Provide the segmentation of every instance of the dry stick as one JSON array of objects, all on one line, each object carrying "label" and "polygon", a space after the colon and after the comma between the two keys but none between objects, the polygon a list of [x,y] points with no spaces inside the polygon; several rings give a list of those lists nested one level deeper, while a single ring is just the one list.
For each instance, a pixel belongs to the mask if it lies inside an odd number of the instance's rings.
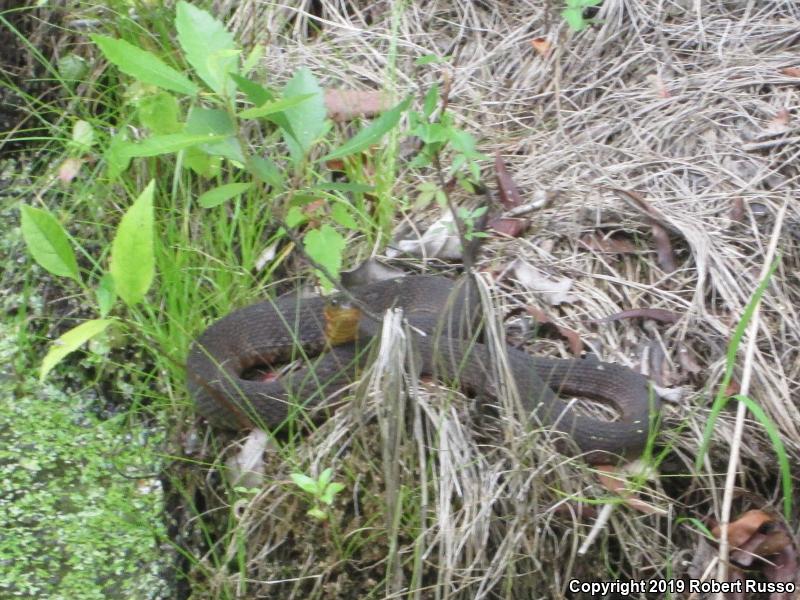
[{"label": "dry stick", "polygon": [[[745,403],[739,401],[737,409],[736,419],[727,471],[720,519],[719,562],[717,566],[717,581],[728,581],[728,565],[730,548],[728,534],[734,486],[736,478],[745,418],[747,410]],[[748,336],[742,377],[740,394],[744,395],[748,394],[752,371],[755,346],[759,324],[760,306],[760,301],[754,309],[751,321],[748,327]],[[773,263],[785,213],[788,203],[788,197],[778,212],[760,276],[758,281],[763,281]],[[717,594],[718,600],[723,600],[724,594]]]}]

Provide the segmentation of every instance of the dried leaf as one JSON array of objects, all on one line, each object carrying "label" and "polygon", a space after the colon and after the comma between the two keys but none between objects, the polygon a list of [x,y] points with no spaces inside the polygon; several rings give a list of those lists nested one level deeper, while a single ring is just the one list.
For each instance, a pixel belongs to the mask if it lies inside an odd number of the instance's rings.
[{"label": "dried leaf", "polygon": [[699,374],[703,369],[699,363],[695,360],[694,356],[690,353],[688,348],[684,344],[680,344],[678,348],[678,360],[684,372],[692,374]]},{"label": "dried leaf", "polygon": [[74,158],[68,158],[63,161],[59,167],[58,172],[58,176],[59,180],[65,183],[70,183],[78,174],[83,163],[82,159],[72,157]]},{"label": "dried leaf", "polygon": [[656,246],[659,264],[665,272],[669,273],[673,272],[678,268],[669,237],[667,231],[659,224],[651,222],[652,233]]},{"label": "dried leaf", "polygon": [[671,230],[683,235],[680,231],[670,224],[666,218],[643,198],[639,193],[615,188],[608,188],[621,198],[630,206],[647,217],[652,229],[652,234],[655,241],[659,264],[665,272],[672,272],[676,270],[677,266],[667,230]]},{"label": "dried leaf", "polygon": [[730,219],[735,222],[743,222],[745,214],[745,206],[743,198],[739,196],[734,198],[732,206],[730,212]]},{"label": "dried leaf", "polygon": [[733,396],[741,392],[741,386],[740,382],[736,379],[731,379],[731,380],[727,387],[725,391],[725,396]]},{"label": "dried leaf", "polygon": [[596,233],[583,235],[579,241],[583,245],[591,250],[602,253],[631,254],[637,253],[637,249],[631,240],[620,235],[602,236]]},{"label": "dried leaf", "polygon": [[537,293],[541,293],[550,304],[557,305],[563,303],[572,303],[576,301],[578,297],[567,293],[572,286],[574,280],[564,277],[553,277],[549,276],[522,260],[516,259],[509,267],[519,282],[526,288]]},{"label": "dried leaf", "polygon": [[766,129],[770,134],[778,134],[783,133],[789,130],[790,114],[788,108],[781,108],[776,114],[768,123]]},{"label": "dried leaf", "polygon": [[545,312],[536,307],[527,307],[526,310],[535,320],[540,325],[548,325],[554,328],[560,335],[566,339],[573,355],[577,356],[581,356],[583,349],[583,343],[579,334],[575,331],[559,325],[553,322]]},{"label": "dried leaf", "polygon": [[514,208],[523,204],[523,200],[518,188],[512,177],[508,172],[506,165],[500,154],[496,153],[494,162],[499,195],[500,195],[500,200],[505,210],[509,210]]},{"label": "dried leaf", "polygon": [[791,77],[795,77],[800,78],[800,67],[786,67],[778,70],[779,72],[784,75]]},{"label": "dried leaf", "polygon": [[258,488],[263,484],[264,470],[264,463],[263,456],[267,446],[268,437],[266,433],[259,429],[252,429],[245,442],[241,447],[238,453],[229,457],[226,461],[227,471],[227,476],[232,487],[239,486],[250,488]]},{"label": "dried leaf", "polygon": [[596,467],[599,472],[598,477],[599,482],[607,489],[623,498],[629,507],[645,514],[653,514],[661,512],[640,499],[633,493],[628,490],[626,486],[627,482],[626,476],[616,466],[610,465],[599,465]]},{"label": "dried leaf", "polygon": [[547,38],[542,37],[538,37],[531,40],[531,45],[536,52],[541,56],[547,58],[550,54],[552,49],[551,44]]},{"label": "dried leaf", "polygon": [[528,227],[529,223],[528,219],[524,219],[507,217],[498,217],[491,220],[488,225],[488,228],[491,229],[500,234],[511,237],[518,237],[525,232]]},{"label": "dried leaf", "polygon": [[410,255],[431,258],[436,257],[451,260],[456,260],[462,258],[463,250],[457,235],[452,213],[448,211],[445,215],[430,225],[420,238],[399,241],[396,245],[399,251]]},{"label": "dried leaf", "polygon": [[[758,568],[769,581],[785,583],[797,581],[799,575],[797,549],[792,536],[784,522],[761,510],[751,510],[746,512],[728,526],[728,538],[732,548],[730,556],[740,566],[751,569]],[[770,595],[770,600],[789,600],[793,594],[775,592]],[[721,528],[717,524],[711,531],[718,538]]]},{"label": "dried leaf", "polygon": [[342,122],[349,121],[357,117],[368,117],[376,115],[391,108],[390,98],[385,91],[344,90],[326,89],[325,94],[325,106],[329,117],[335,121]]}]

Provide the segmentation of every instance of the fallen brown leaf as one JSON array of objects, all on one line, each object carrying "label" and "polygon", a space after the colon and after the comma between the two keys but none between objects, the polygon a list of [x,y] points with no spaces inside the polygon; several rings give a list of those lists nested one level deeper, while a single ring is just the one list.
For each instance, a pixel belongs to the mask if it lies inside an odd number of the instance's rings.
[{"label": "fallen brown leaf", "polygon": [[795,77],[800,78],[800,67],[786,67],[779,70],[780,73],[786,75],[790,77]]},{"label": "fallen brown leaf", "polygon": [[645,216],[652,228],[652,233],[656,246],[659,264],[665,272],[672,272],[676,270],[677,266],[668,233],[671,230],[683,235],[680,231],[670,224],[666,218],[637,192],[615,188],[608,188],[619,196],[630,206]]},{"label": "fallen brown leaf", "polygon": [[501,203],[506,211],[523,204],[523,200],[518,188],[512,177],[508,172],[505,162],[499,153],[496,153],[494,162],[496,179]]},{"label": "fallen brown leaf", "polygon": [[[762,510],[750,510],[728,525],[728,537],[731,547],[731,560],[741,567],[760,570],[769,581],[776,583],[796,582],[799,574],[798,567],[797,547],[785,523],[781,520]],[[772,592],[769,600],[788,600],[792,597],[791,593]],[[720,537],[721,527],[717,524],[712,529],[713,536]],[[732,570],[732,575],[738,571]]]},{"label": "fallen brown leaf", "polygon": [[543,57],[548,57],[552,49],[550,42],[546,38],[542,37],[538,37],[531,40],[531,45],[538,54]]},{"label": "fallen brown leaf", "polygon": [[519,237],[527,228],[529,224],[528,219],[524,219],[508,217],[498,217],[489,221],[488,227],[498,233],[511,237]]},{"label": "fallen brown leaf", "polygon": [[585,234],[579,239],[580,243],[590,250],[602,253],[629,254],[637,253],[637,250],[632,241],[624,237],[618,235],[602,236],[597,233]]},{"label": "fallen brown leaf", "polygon": [[730,220],[737,222],[743,222],[745,213],[745,206],[743,198],[739,196],[734,198],[732,206],[730,212]]},{"label": "fallen brown leaf", "polygon": [[656,246],[658,261],[664,271],[669,273],[673,272],[677,269],[677,265],[668,233],[659,223],[651,222],[652,233]]}]

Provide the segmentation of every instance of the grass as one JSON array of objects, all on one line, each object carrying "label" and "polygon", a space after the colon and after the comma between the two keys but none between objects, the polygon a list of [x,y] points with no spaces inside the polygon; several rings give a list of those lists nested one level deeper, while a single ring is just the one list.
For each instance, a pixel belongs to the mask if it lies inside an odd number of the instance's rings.
[{"label": "grass", "polygon": [[[184,388],[183,360],[189,343],[213,318],[314,277],[276,221],[309,209],[305,225],[327,224],[346,241],[340,261],[348,266],[380,250],[398,221],[429,223],[441,213],[436,203],[417,213],[410,210],[419,188],[437,181],[431,169],[409,167],[400,126],[390,130],[380,149],[345,164],[346,182],[374,186],[374,192],[315,189],[330,182],[328,167],[310,160],[297,168],[274,122],[240,133],[249,156],[269,156],[281,169],[283,185],[258,184],[217,207],[203,210],[196,201],[208,189],[250,177],[254,169],[224,164],[221,172],[206,179],[183,167],[189,154],[141,158],[117,178],[108,175],[102,153],[119,133],[148,137],[136,104],[153,91],[106,63],[87,33],[110,34],[159,55],[172,68],[199,80],[175,40],[174,12],[157,4],[136,4],[132,20],[125,5],[65,4],[68,18],[92,22],[91,31],[62,30],[60,43],[46,42],[45,27],[18,33],[52,88],[42,97],[6,77],[33,116],[13,137],[20,142],[45,141],[42,149],[3,202],[14,223],[21,202],[48,209],[71,236],[84,286],[55,279],[22,257],[18,229],[6,233],[7,265],[3,282],[17,300],[6,302],[5,349],[16,369],[7,392],[16,402],[0,408],[0,436],[11,450],[4,457],[7,530],[0,560],[17,559],[2,585],[21,594],[107,597],[110,578],[123,586],[118,597],[187,597],[303,597],[559,597],[569,581],[687,575],[680,553],[706,543],[695,525],[716,514],[733,418],[701,390],[721,390],[737,371],[726,347],[737,322],[743,329],[763,258],[770,213],[797,189],[796,148],[778,143],[766,152],[744,152],[733,129],[762,140],[782,105],[793,107],[792,78],[780,70],[795,63],[786,17],[798,11],[791,2],[770,2],[747,15],[719,6],[701,15],[657,11],[645,2],[604,3],[597,24],[574,36],[545,7],[509,1],[502,9],[465,3],[397,3],[384,15],[325,2],[318,15],[304,2],[284,6],[243,1],[225,10],[231,29],[246,47],[261,34],[270,46],[254,78],[278,90],[305,64],[326,86],[395,90],[418,110],[436,82],[458,127],[479,136],[483,153],[501,152],[526,198],[544,190],[557,192],[557,201],[540,210],[524,238],[489,237],[477,266],[498,276],[495,299],[504,315],[517,306],[538,305],[617,363],[646,362],[663,387],[683,392],[664,412],[667,445],[661,478],[640,488],[659,507],[673,506],[668,516],[640,516],[618,506],[587,557],[576,554],[590,530],[591,499],[609,497],[583,463],[553,452],[548,433],[527,428],[515,419],[480,412],[461,396],[432,384],[410,386],[400,377],[405,359],[395,353],[366,377],[354,400],[316,429],[269,442],[257,488],[229,485],[226,461],[242,447],[198,422]],[[751,361],[760,375],[748,398],[759,422],[745,423],[740,483],[759,508],[782,503],[786,521],[799,522],[787,488],[800,456],[796,407],[800,338],[797,225],[800,213],[790,205],[781,249],[783,259],[761,301],[763,335]],[[155,182],[154,281],[144,301],[112,306],[115,327],[54,369],[51,383],[35,384],[35,371],[49,341],[99,312],[97,296],[120,220],[151,179]],[[602,189],[637,189],[661,212],[670,228],[680,270],[665,273],[653,255],[649,224]],[[517,280],[510,256],[570,279],[578,300],[553,307]],[[290,479],[294,472],[318,479],[327,467],[343,487],[320,521],[308,519],[309,498]],[[76,155],[70,141],[76,120],[90,122],[97,140],[72,183],[53,179],[62,160]],[[505,324],[511,342],[544,354],[567,356],[564,340],[529,337],[527,318],[512,315]],[[586,321],[634,307],[663,308],[683,316],[676,325],[627,321],[597,326]],[[91,68],[82,82],[63,81],[48,50],[79,53]],[[587,251],[580,240],[587,234],[625,237],[634,252]],[[319,156],[351,140],[366,123],[329,130]],[[115,394],[114,416],[105,415],[86,389]],[[554,51],[547,57],[536,55],[527,42],[538,35],[548,35]],[[329,206],[350,205],[354,228],[336,221]],[[698,473],[693,462],[707,447],[711,469]],[[736,196],[750,208],[739,220],[731,216]],[[458,207],[472,211],[471,196],[454,191]],[[420,57],[448,54],[454,57],[422,66]],[[411,258],[405,263],[427,270],[438,263]],[[5,14],[5,30],[20,30],[19,22]],[[163,557],[180,573],[164,577]],[[385,348],[399,350],[398,327]],[[774,479],[760,475],[764,465],[777,467]],[[704,368],[697,374],[681,352]],[[151,477],[161,469],[164,491]],[[190,100],[180,97],[183,120]]]}]

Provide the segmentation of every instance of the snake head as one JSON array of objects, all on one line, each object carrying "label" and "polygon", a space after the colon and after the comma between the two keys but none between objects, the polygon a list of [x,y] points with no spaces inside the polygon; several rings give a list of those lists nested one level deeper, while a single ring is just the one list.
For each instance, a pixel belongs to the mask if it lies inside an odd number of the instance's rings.
[{"label": "snake head", "polygon": [[360,310],[342,296],[334,296],[327,301],[323,310],[325,324],[324,329],[327,343],[332,346],[340,345],[354,341],[358,336],[359,323],[362,315]]}]

